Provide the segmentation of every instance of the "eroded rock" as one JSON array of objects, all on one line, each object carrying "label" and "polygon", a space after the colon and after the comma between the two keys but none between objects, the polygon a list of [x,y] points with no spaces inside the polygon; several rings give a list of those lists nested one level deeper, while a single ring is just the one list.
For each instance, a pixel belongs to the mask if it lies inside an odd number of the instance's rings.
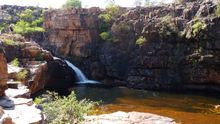
[{"label": "eroded rock", "polygon": [[174,120],[170,118],[165,117],[153,114],[145,113],[135,112],[131,112],[125,113],[127,112],[119,112],[121,111],[110,114],[107,114],[95,116],[87,116],[84,123],[82,124],[92,124],[96,123],[101,124],[176,124]]},{"label": "eroded rock", "polygon": [[0,42],[0,96],[3,96],[4,94],[4,92],[7,88],[8,72],[7,74],[7,63],[4,52],[1,45],[1,40]]}]

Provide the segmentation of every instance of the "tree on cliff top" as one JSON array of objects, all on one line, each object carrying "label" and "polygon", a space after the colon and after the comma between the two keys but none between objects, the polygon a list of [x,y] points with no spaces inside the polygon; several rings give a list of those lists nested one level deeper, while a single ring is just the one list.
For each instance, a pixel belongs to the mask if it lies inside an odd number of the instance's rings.
[{"label": "tree on cliff top", "polygon": [[66,8],[81,8],[82,6],[82,2],[79,0],[67,0],[66,3],[61,7]]}]

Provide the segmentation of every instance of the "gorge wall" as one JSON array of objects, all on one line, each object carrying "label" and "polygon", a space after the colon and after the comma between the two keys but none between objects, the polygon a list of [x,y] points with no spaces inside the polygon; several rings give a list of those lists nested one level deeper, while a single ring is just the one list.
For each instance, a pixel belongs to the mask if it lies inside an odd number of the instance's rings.
[{"label": "gorge wall", "polygon": [[[157,89],[161,90],[166,89],[175,90],[190,89],[219,91],[220,81],[220,71],[219,67],[220,57],[220,29],[218,28],[220,24],[220,18],[216,15],[217,3],[215,0],[209,0],[203,1],[200,0],[192,2],[186,2],[183,4],[176,4],[147,7],[125,8],[120,8],[122,13],[118,13],[119,15],[108,22],[109,26],[105,32],[109,34],[111,38],[103,40],[100,35],[103,31],[103,23],[105,19],[99,16],[107,12],[98,8],[82,9],[49,10],[44,13],[45,18],[44,25],[46,32],[43,34],[35,34],[29,37],[39,43],[44,48],[50,51],[53,55],[70,60],[77,66],[91,79],[98,80],[108,84],[119,85],[143,89]],[[143,43],[137,43],[136,41],[141,38],[144,39]]]},{"label": "gorge wall", "polygon": [[[108,32],[114,40],[108,41],[103,41],[98,34],[102,33],[100,28],[102,21],[98,16],[106,12],[95,8],[87,9],[57,10],[46,12],[44,25],[47,31],[48,39],[42,43],[44,47],[48,48],[55,54],[71,59],[73,63],[80,67],[91,79],[101,80],[108,83],[119,85],[125,85],[131,87],[145,89],[206,89],[217,90],[220,83],[220,74],[219,65],[220,58],[219,54],[220,46],[220,36],[219,32],[220,18],[215,13],[217,5],[214,1],[198,1],[194,2],[188,2],[184,4],[177,4],[149,7],[124,8],[123,13],[116,19],[112,21]],[[136,40],[141,36],[147,41],[140,45],[136,44]]]}]

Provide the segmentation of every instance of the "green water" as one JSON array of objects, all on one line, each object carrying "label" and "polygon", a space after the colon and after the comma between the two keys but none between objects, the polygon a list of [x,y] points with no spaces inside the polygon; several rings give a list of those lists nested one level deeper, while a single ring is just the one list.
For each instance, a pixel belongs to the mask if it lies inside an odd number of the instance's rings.
[{"label": "green water", "polygon": [[149,91],[137,90],[125,88],[120,87],[120,88],[116,87],[112,88],[106,88],[82,86],[78,86],[74,88],[74,90],[78,99],[82,99],[86,98],[95,101],[102,101],[102,104],[98,108],[97,114],[109,113],[117,111],[122,111],[131,112],[129,111],[147,112],[157,114],[173,118],[179,123],[184,124],[220,124],[220,111],[216,110],[215,106],[220,104],[220,99],[216,98],[199,95],[182,94],[170,93],[155,92]]}]

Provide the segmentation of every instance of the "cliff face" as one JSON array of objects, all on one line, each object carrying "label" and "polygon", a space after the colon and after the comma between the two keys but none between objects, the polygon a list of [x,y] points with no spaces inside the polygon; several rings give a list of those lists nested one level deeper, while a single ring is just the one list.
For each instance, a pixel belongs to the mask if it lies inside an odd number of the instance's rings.
[{"label": "cliff face", "polygon": [[0,47],[0,96],[3,96],[4,94],[4,92],[7,88],[8,72],[7,74],[7,62],[5,57],[4,52],[1,46]]},{"label": "cliff face", "polygon": [[45,13],[45,18],[44,27],[49,30],[48,31],[48,41],[51,46],[56,48],[52,50],[56,53],[65,57],[73,56],[86,57],[90,55],[92,50],[93,50],[92,42],[98,41],[97,37],[99,34],[97,30],[98,24],[98,20],[97,16],[100,12],[101,11],[97,8],[92,8],[88,10],[86,9],[72,9],[60,11],[61,10],[53,10]]},{"label": "cliff face", "polygon": [[[55,10],[45,11],[45,17],[44,26],[46,30],[45,34],[30,36],[30,38],[36,41],[44,48],[50,51],[57,56],[69,59],[77,66],[91,79],[99,80],[107,83],[145,89],[202,89],[218,89],[220,81],[220,75],[219,64],[220,58],[219,54],[220,48],[220,36],[219,32],[220,18],[215,13],[217,6],[217,2],[213,0],[203,1],[200,0],[192,2],[186,2],[183,4],[177,4],[149,7],[123,8],[119,16],[108,23],[109,26],[107,32],[112,38],[107,40],[102,40],[99,34],[103,32],[102,26],[104,20],[99,18],[100,14],[107,13],[98,8],[82,9]],[[144,39],[143,43],[137,42],[140,38]]]},{"label": "cliff face", "polygon": [[[219,63],[220,59],[219,52],[220,48],[219,43],[220,36],[218,28],[220,24],[219,17],[215,16],[216,3],[211,1],[199,2],[188,2],[182,5],[175,4],[171,5],[142,8],[134,8],[126,10],[123,14],[112,23],[111,28],[107,31],[114,37],[115,42],[102,41],[98,34],[101,33],[99,28],[101,23],[98,19],[98,15],[103,12],[95,8],[87,10],[58,10],[49,12],[45,14],[45,25],[48,35],[48,42],[44,42],[44,46],[53,46],[53,51],[59,55],[72,59],[74,63],[80,67],[91,79],[103,80],[120,85],[126,85],[131,87],[151,89],[187,89],[191,88],[205,89],[220,84],[220,76]],[[141,35],[147,41],[140,45],[136,45],[136,41]]]}]

